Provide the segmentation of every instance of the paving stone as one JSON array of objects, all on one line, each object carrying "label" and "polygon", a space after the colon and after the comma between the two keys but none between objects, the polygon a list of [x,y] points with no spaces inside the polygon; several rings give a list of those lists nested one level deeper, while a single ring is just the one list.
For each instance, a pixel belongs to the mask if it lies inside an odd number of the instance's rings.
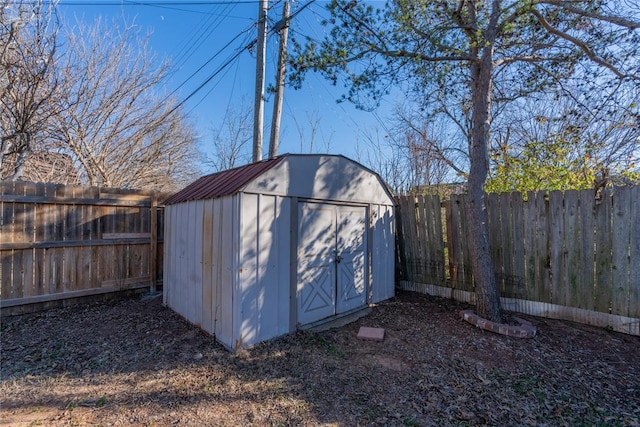
[{"label": "paving stone", "polygon": [[362,326],[364,327],[360,327],[357,338],[363,340],[384,341],[385,328],[380,328],[366,327]]}]

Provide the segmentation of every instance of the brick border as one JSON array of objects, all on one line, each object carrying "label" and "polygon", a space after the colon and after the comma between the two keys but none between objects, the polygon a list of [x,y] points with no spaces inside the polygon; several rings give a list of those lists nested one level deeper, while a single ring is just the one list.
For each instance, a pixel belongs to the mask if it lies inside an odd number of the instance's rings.
[{"label": "brick border", "polygon": [[513,319],[520,323],[517,326],[497,323],[490,321],[479,316],[470,310],[464,310],[460,312],[460,314],[463,320],[481,329],[508,336],[516,338],[534,338],[538,330],[531,323],[523,319],[517,317],[513,317]]}]

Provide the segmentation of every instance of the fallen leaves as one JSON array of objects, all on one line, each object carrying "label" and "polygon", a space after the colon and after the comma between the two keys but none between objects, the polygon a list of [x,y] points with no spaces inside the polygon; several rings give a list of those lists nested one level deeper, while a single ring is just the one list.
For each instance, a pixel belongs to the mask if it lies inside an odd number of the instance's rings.
[{"label": "fallen leaves", "polygon": [[[352,324],[324,332],[299,332],[232,355],[206,334],[154,300],[132,299],[1,319],[0,423],[49,425],[90,424],[189,425],[461,425],[532,425],[613,424],[633,426],[640,423],[640,339],[574,323],[527,317],[539,330],[539,335],[528,341],[483,332],[459,320],[458,311],[466,307],[451,301],[404,292],[390,301],[377,305],[370,314]],[[363,341],[356,338],[360,326],[385,327],[385,341]]]}]

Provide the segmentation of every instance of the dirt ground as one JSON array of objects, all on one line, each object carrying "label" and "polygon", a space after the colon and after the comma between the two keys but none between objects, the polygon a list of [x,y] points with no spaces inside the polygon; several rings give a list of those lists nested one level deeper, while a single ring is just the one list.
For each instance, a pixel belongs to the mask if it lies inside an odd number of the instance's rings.
[{"label": "dirt ground", "polygon": [[[483,331],[460,320],[459,310],[469,307],[447,300],[401,291],[396,298],[376,306],[369,315],[344,327],[323,332],[299,332],[232,355],[210,337],[163,306],[160,299],[129,299],[1,319],[0,425],[167,425],[190,426],[217,425],[403,425],[408,426],[487,425],[513,426],[520,425],[601,425],[640,426],[640,338],[567,322],[523,316],[540,330],[534,339],[515,339]],[[384,327],[387,333],[383,343],[355,339],[360,326]]]}]

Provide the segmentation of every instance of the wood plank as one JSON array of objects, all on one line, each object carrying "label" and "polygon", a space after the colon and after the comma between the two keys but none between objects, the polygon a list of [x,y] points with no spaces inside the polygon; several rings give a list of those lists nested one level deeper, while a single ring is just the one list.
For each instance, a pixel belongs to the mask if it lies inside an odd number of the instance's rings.
[{"label": "wood plank", "polygon": [[516,284],[513,280],[513,248],[514,244],[513,239],[513,226],[511,216],[511,197],[510,193],[501,193],[498,199],[498,205],[500,212],[501,243],[502,251],[501,255],[502,273],[502,279],[504,286],[504,291],[502,295],[507,296],[513,296],[517,293],[515,288]]},{"label": "wood plank", "polygon": [[416,195],[415,210],[417,248],[416,260],[418,273],[417,281],[424,283],[432,283],[431,274],[431,261],[429,246],[429,236],[428,232],[429,226],[428,224],[429,220],[428,213],[425,206],[425,199],[424,195]]},{"label": "wood plank", "polygon": [[434,235],[433,237],[434,241],[432,245],[434,247],[438,270],[437,275],[438,278],[436,284],[444,286],[446,283],[446,274],[445,270],[446,266],[445,261],[445,246],[443,226],[443,211],[440,197],[435,195],[431,197],[431,211],[434,212]]},{"label": "wood plank", "polygon": [[76,278],[77,260],[76,251],[72,248],[66,247],[60,249],[62,252],[62,292],[66,292],[70,291],[77,290],[76,285]]},{"label": "wood plank", "polygon": [[149,197],[144,200],[128,200],[124,198],[119,199],[115,198],[102,198],[98,199],[77,197],[61,195],[51,196],[39,196],[12,194],[5,194],[2,199],[7,202],[22,203],[33,204],[31,203],[62,205],[84,205],[107,206],[130,207],[148,207],[152,204]]},{"label": "wood plank", "polygon": [[443,201],[444,215],[445,241],[445,256],[447,265],[446,266],[448,273],[448,283],[449,287],[454,287],[457,279],[457,269],[455,269],[453,259],[456,257],[453,253],[453,244],[452,246],[453,238],[452,216],[451,205],[451,199]]},{"label": "wood plank", "polygon": [[43,295],[48,293],[48,287],[46,286],[44,273],[45,253],[45,249],[33,249],[34,256],[33,263],[34,275],[33,273],[34,281],[34,295]]},{"label": "wood plank", "polygon": [[538,275],[536,250],[537,244],[537,235],[536,231],[537,225],[537,193],[533,192],[527,192],[527,199],[524,211],[524,231],[525,253],[526,285],[526,300],[535,300],[538,296]]},{"label": "wood plank", "polygon": [[0,250],[0,299],[8,299],[11,297],[13,282],[12,274],[13,260],[13,250]]},{"label": "wood plank", "polygon": [[514,192],[510,194],[510,204],[512,212],[511,219],[511,226],[513,242],[512,270],[513,292],[515,298],[522,298],[526,297],[525,264],[524,233],[524,201],[521,193]]},{"label": "wood plank", "polygon": [[466,195],[461,195],[460,199],[460,209],[459,213],[460,219],[459,223],[460,225],[460,241],[462,250],[463,262],[462,261],[463,269],[464,285],[466,290],[475,291],[475,287],[473,271],[471,259],[472,257],[471,251],[468,242],[469,230],[467,218],[467,207],[468,201]]},{"label": "wood plank", "polygon": [[409,244],[405,247],[406,269],[407,277],[414,282],[417,276],[416,259],[417,257],[415,231],[415,210],[413,200],[413,196],[409,196],[402,199],[403,223],[403,230],[405,233],[405,241]]},{"label": "wood plank", "polygon": [[556,304],[560,303],[566,298],[565,273],[565,221],[564,196],[561,191],[551,191],[549,194],[549,238],[550,278],[551,288],[550,301]]},{"label": "wood plank", "polygon": [[462,247],[463,247],[461,219],[460,217],[461,209],[461,195],[453,194],[451,197],[450,209],[451,207],[451,215],[452,241],[450,245],[452,250],[450,255],[453,263],[452,282],[452,288],[457,289],[467,289],[469,285],[465,283],[464,268],[464,256]]},{"label": "wood plank", "polygon": [[[5,308],[37,303],[67,299],[95,295],[117,292],[122,290],[114,286],[112,287],[104,286],[106,287],[86,289],[69,292],[64,292],[53,295],[45,295],[23,298],[7,300],[0,300],[0,308]],[[127,284],[127,289],[130,290],[139,289],[148,287],[148,278],[135,278],[140,281],[138,282]]]},{"label": "wood plank", "polygon": [[407,207],[409,223],[409,227],[411,246],[411,254],[410,263],[414,279],[412,280],[420,281],[423,274],[422,269],[418,232],[418,221],[416,201],[415,197],[411,196],[408,200]]},{"label": "wood plank", "polygon": [[497,194],[485,194],[485,206],[487,213],[487,222],[489,237],[489,245],[492,263],[496,282],[500,295],[504,296],[506,291],[504,282],[502,234],[501,215],[500,196]]},{"label": "wood plank", "polygon": [[536,231],[537,235],[537,245],[536,249],[537,263],[538,289],[539,301],[546,302],[551,302],[551,289],[549,263],[550,262],[548,249],[549,241],[549,223],[548,196],[546,192],[540,192],[536,201],[537,213]]},{"label": "wood plank", "polygon": [[612,280],[612,232],[611,228],[612,196],[610,189],[606,188],[601,191],[601,199],[596,201],[594,222],[595,228],[595,245],[596,249],[595,266],[595,272],[596,286],[593,310],[608,313],[611,306]]},{"label": "wood plank", "polygon": [[147,245],[151,242],[149,238],[132,238],[130,239],[110,239],[88,240],[66,241],[53,240],[40,242],[35,242],[31,243],[27,242],[7,243],[0,244],[0,250],[21,250],[37,248],[63,248],[74,247],[97,246],[125,245]]},{"label": "wood plank", "polygon": [[631,187],[631,193],[630,197],[631,201],[630,224],[630,249],[629,253],[630,259],[630,265],[629,280],[630,284],[629,301],[629,316],[640,320],[640,228],[640,186]]},{"label": "wood plank", "polygon": [[125,189],[126,193],[116,193],[105,191],[99,191],[99,199],[114,200],[134,202],[151,202],[155,195],[153,190],[126,190]]},{"label": "wood plank", "polygon": [[[0,201],[0,244],[5,243],[10,243],[14,241],[14,217],[13,213],[15,203],[7,201],[6,195],[14,193],[14,185],[13,181],[7,182],[0,181],[1,188],[3,197]],[[0,267],[0,297],[4,299],[10,298],[12,292],[13,282],[13,261],[14,251],[8,248],[2,248],[0,245],[0,254],[1,258]]]},{"label": "wood plank", "polygon": [[396,202],[396,252],[396,274],[400,280],[407,277],[406,250],[407,243],[404,232],[405,213],[402,208],[403,204],[401,200],[404,196],[398,196],[395,198]]},{"label": "wood plank", "polygon": [[426,222],[426,236],[427,240],[425,248],[428,255],[429,283],[436,284],[440,283],[439,271],[442,264],[438,250],[441,244],[438,240],[438,234],[436,228],[436,219],[440,214],[440,208],[435,209],[435,205],[434,200],[436,200],[438,196],[429,195],[423,196],[424,202],[423,206]]},{"label": "wood plank", "polygon": [[52,248],[47,250],[48,261],[49,267],[49,277],[47,278],[49,285],[49,293],[53,294],[63,292],[64,290],[62,283],[63,259],[63,249],[59,248]]},{"label": "wood plank", "polygon": [[565,210],[563,223],[565,229],[563,259],[564,257],[563,274],[563,293],[562,298],[553,301],[553,303],[575,307],[579,307],[581,303],[585,301],[585,293],[591,294],[590,290],[586,284],[582,283],[580,275],[582,256],[582,246],[581,242],[584,231],[582,228],[582,224],[579,206],[579,193],[576,191],[567,191],[565,194]]},{"label": "wood plank", "polygon": [[595,292],[597,285],[595,278],[595,267],[594,262],[595,258],[594,239],[594,219],[595,199],[593,190],[583,190],[578,193],[580,214],[580,252],[579,271],[578,269],[579,281],[583,287],[587,287],[589,292],[585,291],[581,292],[578,296],[577,306],[591,310],[594,306]]},{"label": "wood plank", "polygon": [[629,303],[630,301],[630,285],[629,281],[630,265],[631,260],[629,256],[631,233],[631,226],[632,222],[631,215],[631,187],[616,187],[613,195],[612,226],[612,293],[611,314],[628,316],[630,311]]},{"label": "wood plank", "polygon": [[146,232],[121,232],[117,233],[103,233],[102,238],[106,240],[114,240],[135,239],[144,239],[150,241],[152,233]]},{"label": "wood plank", "polygon": [[22,289],[22,294],[24,297],[33,296],[38,294],[36,288],[34,281],[34,250],[26,250],[22,251],[23,261],[23,270],[21,287]]}]

